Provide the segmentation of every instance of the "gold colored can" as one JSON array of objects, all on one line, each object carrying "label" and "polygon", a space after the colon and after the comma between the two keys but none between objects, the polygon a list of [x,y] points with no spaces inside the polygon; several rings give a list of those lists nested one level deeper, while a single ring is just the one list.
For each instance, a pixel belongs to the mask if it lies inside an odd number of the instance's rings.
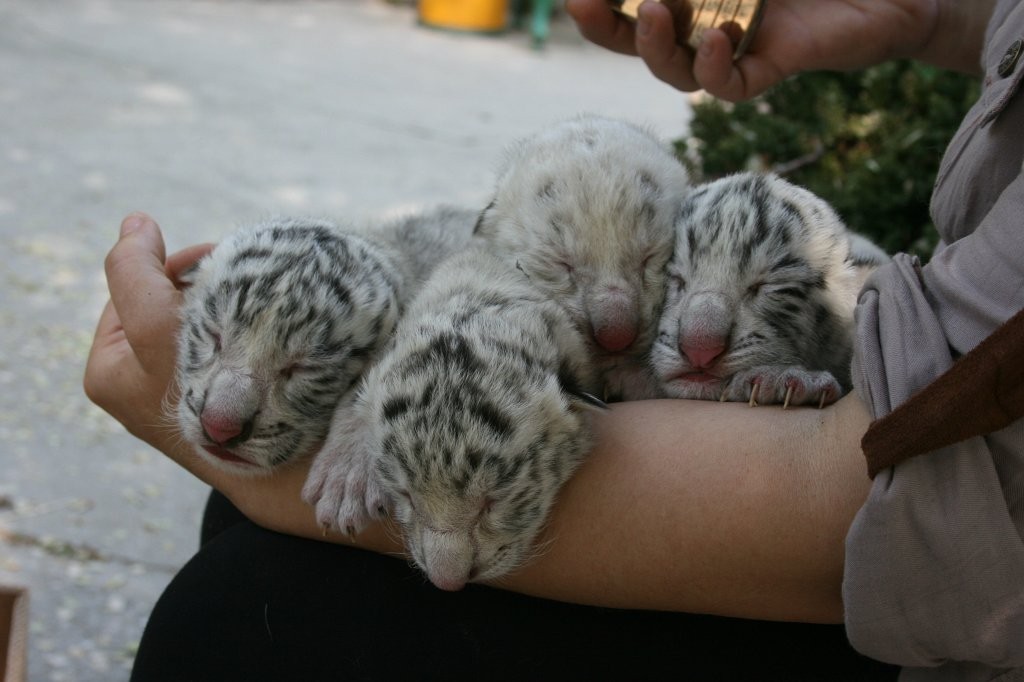
[{"label": "gold colored can", "polygon": [[[734,49],[733,59],[738,58],[745,52],[753,38],[762,16],[765,0],[657,0],[668,7],[673,17],[679,44],[697,49],[705,30],[711,28],[717,28],[724,31],[730,38]],[[639,6],[643,0],[608,0],[614,9],[635,20]]]}]

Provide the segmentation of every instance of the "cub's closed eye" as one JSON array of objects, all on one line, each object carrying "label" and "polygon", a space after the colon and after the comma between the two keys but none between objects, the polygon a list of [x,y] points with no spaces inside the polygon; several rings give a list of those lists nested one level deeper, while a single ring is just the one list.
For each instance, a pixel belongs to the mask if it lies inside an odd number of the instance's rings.
[{"label": "cub's closed eye", "polygon": [[567,258],[561,258],[555,257],[543,263],[537,263],[529,268],[528,276],[534,276],[542,280],[554,283],[563,283],[567,279],[571,280],[574,274],[574,267],[571,261]]},{"label": "cub's closed eye", "polygon": [[493,497],[487,496],[481,503],[479,514],[481,517],[491,512],[497,500]]},{"label": "cub's closed eye", "polygon": [[675,287],[680,291],[685,290],[686,286],[686,280],[682,276],[674,274],[670,276],[670,280]]},{"label": "cub's closed eye", "polygon": [[299,363],[293,363],[283,368],[280,372],[281,376],[288,379],[298,374],[307,373],[315,369],[310,365]]},{"label": "cub's closed eye", "polygon": [[658,275],[664,273],[665,267],[664,259],[657,253],[652,252],[643,259],[640,265],[639,271],[642,281],[645,286],[649,283],[655,281],[659,281]]},{"label": "cub's closed eye", "polygon": [[[220,333],[208,323],[205,322],[201,324],[201,328],[212,344],[215,353],[219,353],[222,346],[222,339]],[[197,332],[196,333],[197,338],[202,338],[201,334]]]},{"label": "cub's closed eye", "polygon": [[641,268],[645,269],[653,267],[664,266],[663,262],[665,259],[663,255],[659,252],[651,252],[642,260]]},{"label": "cub's closed eye", "polygon": [[412,496],[407,490],[401,489],[397,492],[404,500],[404,501],[408,503],[411,508],[415,509],[415,505]]}]

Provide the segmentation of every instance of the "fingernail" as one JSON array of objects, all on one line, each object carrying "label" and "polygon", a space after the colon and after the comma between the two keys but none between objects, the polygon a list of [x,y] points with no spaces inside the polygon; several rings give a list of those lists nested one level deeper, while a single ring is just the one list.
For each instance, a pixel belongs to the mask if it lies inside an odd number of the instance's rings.
[{"label": "fingernail", "polygon": [[714,51],[714,47],[712,41],[702,39],[699,45],[698,51],[700,56],[705,59],[709,58],[713,55]]},{"label": "fingernail", "polygon": [[120,236],[123,237],[135,232],[141,228],[147,221],[147,217],[142,214],[135,213],[130,215],[124,219],[121,225]]},{"label": "fingernail", "polygon": [[647,12],[643,10],[643,4],[641,6],[637,16],[637,34],[645,37],[650,35],[651,31],[651,25],[652,23]]}]

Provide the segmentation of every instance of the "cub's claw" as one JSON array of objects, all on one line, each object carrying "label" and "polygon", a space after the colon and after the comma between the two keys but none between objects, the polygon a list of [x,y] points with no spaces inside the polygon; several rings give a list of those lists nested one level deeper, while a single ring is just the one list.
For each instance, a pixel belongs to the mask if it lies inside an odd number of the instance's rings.
[{"label": "cub's claw", "polygon": [[820,408],[835,401],[842,393],[842,387],[828,371],[810,370],[797,366],[778,365],[757,367],[742,371],[733,376],[721,396],[723,400],[748,402],[751,407],[759,405],[779,404],[785,409],[792,405],[816,405]]}]

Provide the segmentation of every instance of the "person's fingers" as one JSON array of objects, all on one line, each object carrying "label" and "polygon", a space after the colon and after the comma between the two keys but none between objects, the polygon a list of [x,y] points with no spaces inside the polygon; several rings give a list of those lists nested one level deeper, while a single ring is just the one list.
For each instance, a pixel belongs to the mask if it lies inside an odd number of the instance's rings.
[{"label": "person's fingers", "polygon": [[120,321],[112,302],[108,301],[101,314],[87,360],[83,382],[85,393],[91,401],[104,408],[107,403],[107,393],[104,389],[110,384],[107,380],[114,365],[123,360],[124,355],[119,347],[125,346],[130,356],[131,351],[127,344]]},{"label": "person's fingers", "polygon": [[166,261],[165,268],[166,275],[179,289],[182,285],[181,276],[197,263],[204,256],[211,252],[216,245],[212,243],[204,243],[187,247],[169,256]]},{"label": "person's fingers", "polygon": [[693,72],[701,87],[714,96],[732,101],[737,99],[731,95],[736,95],[743,84],[741,75],[733,62],[733,46],[728,37],[723,31],[716,29],[706,29],[702,36],[700,44],[696,51]]},{"label": "person's fingers", "polygon": [[692,71],[692,50],[678,45],[672,14],[666,6],[658,2],[645,1],[638,9],[638,21],[636,33],[636,52],[643,60],[651,72],[659,79],[679,90],[689,92],[701,88]]},{"label": "person's fingers", "polygon": [[178,325],[177,310],[180,304],[181,295],[167,275],[165,269],[165,247],[159,228],[153,220],[144,214],[131,214],[122,224],[122,236],[106,257],[105,268],[112,301],[123,327],[127,339],[144,370],[167,374],[167,358],[173,358],[175,333]]},{"label": "person's fingers", "polygon": [[[147,415],[144,423],[155,422],[154,411],[159,413],[160,403],[156,402],[151,406],[147,406],[145,398],[149,393],[151,377],[144,372],[125,336],[121,322],[112,303],[108,301],[100,317],[87,361],[83,381],[83,388],[88,398],[124,425],[136,436],[146,439],[145,431],[136,429],[139,414]],[[162,401],[162,393],[157,389],[154,401]],[[140,387],[145,391],[142,395],[137,395]]]},{"label": "person's fingers", "polygon": [[716,29],[709,29],[704,34],[694,65],[694,74],[700,85],[710,94],[721,99],[735,102],[752,98],[782,80],[785,76],[774,62],[761,56],[753,49],[737,60],[733,61],[733,47],[725,33]]},{"label": "person's fingers", "polygon": [[565,8],[577,25],[578,29],[583,37],[594,43],[616,52],[631,55],[636,55],[634,26],[632,22],[613,10],[606,0],[567,0]]},{"label": "person's fingers", "polygon": [[99,319],[94,337],[94,348],[103,348],[110,345],[124,340],[124,334],[120,319],[113,305],[112,301],[108,300],[103,310]]}]

